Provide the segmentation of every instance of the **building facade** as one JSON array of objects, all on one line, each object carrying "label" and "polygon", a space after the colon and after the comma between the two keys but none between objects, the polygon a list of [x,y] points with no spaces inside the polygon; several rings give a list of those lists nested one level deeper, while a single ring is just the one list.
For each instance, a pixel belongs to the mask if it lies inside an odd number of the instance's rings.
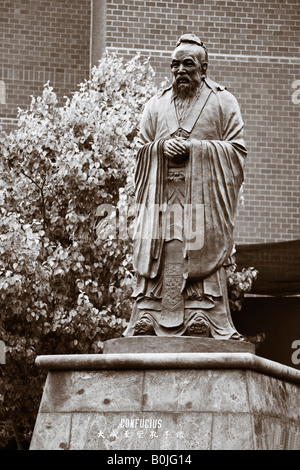
[{"label": "building facade", "polygon": [[45,0],[5,0],[0,3],[0,55],[1,59],[0,74],[0,124],[6,131],[15,127],[18,108],[26,109],[30,103],[32,95],[36,96],[41,94],[45,83],[49,80],[62,104],[64,100],[63,97],[76,90],[77,86],[83,79],[88,78],[90,54],[90,21],[91,15],[90,0],[53,1],[49,2]]}]

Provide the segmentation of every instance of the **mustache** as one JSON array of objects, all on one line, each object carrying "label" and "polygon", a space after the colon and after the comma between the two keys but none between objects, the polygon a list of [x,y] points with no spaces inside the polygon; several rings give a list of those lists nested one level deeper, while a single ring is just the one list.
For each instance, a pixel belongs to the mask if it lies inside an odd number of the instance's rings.
[{"label": "mustache", "polygon": [[182,83],[180,82],[187,83],[191,83],[192,81],[190,77],[186,75],[184,75],[176,77],[175,82],[178,83]]}]

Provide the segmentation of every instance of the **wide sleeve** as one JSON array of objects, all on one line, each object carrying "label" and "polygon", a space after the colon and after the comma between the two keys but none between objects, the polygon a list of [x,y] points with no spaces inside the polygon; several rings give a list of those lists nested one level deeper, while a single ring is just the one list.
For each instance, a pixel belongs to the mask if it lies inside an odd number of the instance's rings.
[{"label": "wide sleeve", "polygon": [[244,124],[239,105],[235,97],[226,90],[225,90],[218,94],[220,115],[221,115],[222,135],[222,142],[216,142],[216,144],[229,150],[232,161],[232,165],[231,168],[236,176],[243,181],[244,177],[244,171],[245,159],[247,155],[247,152],[244,139]]},{"label": "wide sleeve", "polygon": [[140,124],[140,128],[138,136],[140,145],[142,145],[153,142],[155,140],[156,128],[157,113],[156,109],[157,107],[156,105],[157,97],[153,96],[146,104],[143,112]]},{"label": "wide sleeve", "polygon": [[[230,93],[225,90],[219,93],[220,97],[215,110],[215,116],[219,118],[222,131],[222,139],[216,140],[192,140],[187,181],[187,202],[193,208],[202,207],[203,220],[203,224],[197,224],[203,229],[202,237],[197,236],[202,242],[200,247],[193,243],[192,237],[188,234],[185,246],[185,254],[188,259],[189,268],[186,276],[190,278],[205,278],[220,268],[231,253],[233,242],[234,221],[240,188],[244,178],[244,161],[247,154],[243,137],[243,129],[244,125],[238,103]],[[191,211],[193,217],[197,217],[197,211]],[[187,226],[195,226],[195,223],[191,223]]]},{"label": "wide sleeve", "polygon": [[161,234],[162,232],[161,221],[159,215],[159,211],[164,201],[164,185],[166,169],[166,160],[163,155],[163,140],[159,139],[155,141],[156,109],[156,96],[148,101],[143,113],[140,126],[139,139],[140,147],[137,153],[135,175],[135,195],[136,211],[135,228],[133,240],[133,265],[136,273],[146,278],[153,278],[158,274],[161,260],[162,244]]}]

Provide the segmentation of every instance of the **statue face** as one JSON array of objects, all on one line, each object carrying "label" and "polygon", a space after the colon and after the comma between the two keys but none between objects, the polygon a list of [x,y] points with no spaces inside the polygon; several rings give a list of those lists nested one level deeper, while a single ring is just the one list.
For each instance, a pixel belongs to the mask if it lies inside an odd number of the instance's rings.
[{"label": "statue face", "polygon": [[177,94],[182,97],[188,97],[193,95],[198,87],[201,83],[201,75],[203,68],[199,52],[199,47],[187,44],[183,44],[176,48],[172,56],[171,68],[173,76],[173,86]]}]

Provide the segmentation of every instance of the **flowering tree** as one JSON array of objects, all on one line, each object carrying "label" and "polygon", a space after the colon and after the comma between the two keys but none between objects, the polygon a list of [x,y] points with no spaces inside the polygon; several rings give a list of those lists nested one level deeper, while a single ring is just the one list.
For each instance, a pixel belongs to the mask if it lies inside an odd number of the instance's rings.
[{"label": "flowering tree", "polygon": [[1,137],[0,210],[0,337],[7,344],[7,365],[0,370],[0,439],[3,443],[14,433],[19,440],[29,440],[41,396],[42,384],[45,377],[36,370],[34,360],[38,354],[77,353],[91,353],[100,352],[104,340],[121,335],[130,314],[131,272],[130,239],[97,238],[98,208],[105,204],[115,207],[130,203],[133,192],[133,172],[137,130],[142,109],[147,101],[156,91],[153,71],[148,61],[142,63],[138,55],[126,63],[115,55],[106,54],[93,70],[91,79],[83,83],[63,107],[58,107],[56,95],[49,84],[45,85],[42,96],[32,99],[29,111],[19,111],[18,129]]}]

